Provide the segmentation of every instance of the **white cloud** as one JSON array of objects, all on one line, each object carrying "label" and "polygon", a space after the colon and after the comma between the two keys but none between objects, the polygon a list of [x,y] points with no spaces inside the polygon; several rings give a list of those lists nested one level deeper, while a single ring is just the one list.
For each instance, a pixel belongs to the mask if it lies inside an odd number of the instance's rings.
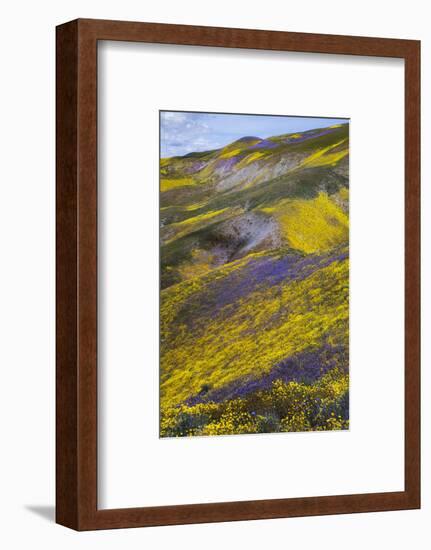
[{"label": "white cloud", "polygon": [[173,125],[180,124],[184,121],[186,120],[187,115],[186,113],[178,112],[165,111],[161,112],[161,117],[162,123],[169,125]]},{"label": "white cloud", "polygon": [[161,113],[161,125],[160,132],[162,156],[168,156],[183,155],[192,151],[201,151],[213,148],[217,146],[210,137],[210,127],[205,123],[203,119],[205,115],[198,113],[190,113],[165,111]]}]

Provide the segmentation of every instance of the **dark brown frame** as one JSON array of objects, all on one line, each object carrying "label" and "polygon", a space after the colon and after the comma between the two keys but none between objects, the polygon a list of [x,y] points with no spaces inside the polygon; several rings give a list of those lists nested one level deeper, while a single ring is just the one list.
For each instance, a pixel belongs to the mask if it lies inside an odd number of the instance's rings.
[{"label": "dark brown frame", "polygon": [[[103,529],[319,515],[420,508],[420,41],[342,36],[130,22],[79,19],[57,27],[57,249],[57,295],[56,446],[56,522],[77,530]],[[187,45],[404,58],[405,64],[405,491],[399,492],[182,505],[138,508],[97,510],[97,44],[98,40],[112,40]]]}]

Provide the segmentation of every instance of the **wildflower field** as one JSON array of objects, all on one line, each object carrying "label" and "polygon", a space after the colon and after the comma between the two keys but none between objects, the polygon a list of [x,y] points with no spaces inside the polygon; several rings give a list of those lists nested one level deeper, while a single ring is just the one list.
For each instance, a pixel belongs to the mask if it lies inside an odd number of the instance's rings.
[{"label": "wildflower field", "polygon": [[160,159],[160,255],[161,285],[160,308],[160,437],[171,437],[310,431],[345,430],[349,425],[349,126],[345,123],[263,138],[247,136],[219,148]]}]

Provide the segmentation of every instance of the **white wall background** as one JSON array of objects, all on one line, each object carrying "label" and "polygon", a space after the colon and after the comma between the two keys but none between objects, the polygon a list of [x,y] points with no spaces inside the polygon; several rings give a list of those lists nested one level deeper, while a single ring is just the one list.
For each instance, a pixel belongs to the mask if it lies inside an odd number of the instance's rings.
[{"label": "white wall background", "polygon": [[[270,0],[219,0],[215,3],[196,0],[162,0],[152,3],[130,0],[32,2],[16,0],[2,5],[0,21],[1,82],[0,121],[1,158],[0,167],[0,245],[2,263],[0,274],[0,363],[3,374],[0,399],[0,518],[0,545],[8,549],[35,547],[47,549],[92,548],[206,549],[243,547],[248,548],[295,546],[306,550],[318,547],[324,550],[379,548],[423,550],[429,548],[431,512],[431,339],[426,337],[431,327],[431,287],[425,284],[431,277],[431,193],[428,183],[431,173],[431,161],[427,153],[431,145],[430,97],[431,93],[431,39],[429,28],[428,1],[363,0],[359,2],[308,0],[294,2]],[[423,507],[421,511],[393,512],[334,517],[293,519],[84,533],[75,533],[54,524],[54,317],[54,258],[55,46],[55,25],[79,17],[88,17],[328,33],[422,39],[423,149],[422,177],[423,187],[423,474]]]}]

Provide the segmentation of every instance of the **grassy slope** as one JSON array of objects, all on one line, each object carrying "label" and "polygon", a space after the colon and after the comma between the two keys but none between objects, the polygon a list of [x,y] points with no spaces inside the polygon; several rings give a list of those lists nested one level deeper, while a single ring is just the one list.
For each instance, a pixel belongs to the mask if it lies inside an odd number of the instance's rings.
[{"label": "grassy slope", "polygon": [[214,289],[213,302],[217,303],[217,294],[223,291],[224,279],[234,270],[241,270],[247,262],[239,261],[233,266],[219,269],[200,279],[186,282],[165,290],[162,297],[162,328],[161,397],[164,407],[176,405],[199,392],[204,384],[216,389],[239,377],[252,374],[258,376],[267,372],[281,360],[311,347],[317,348],[324,344],[347,345],[348,301],[348,259],[334,260],[330,265],[317,270],[303,280],[285,280],[280,284],[272,286],[261,285],[238,301],[229,302],[215,314],[199,316],[206,311],[200,307],[207,299],[208,288],[216,279],[218,288]]},{"label": "grassy slope", "polygon": [[319,252],[330,249],[347,241],[349,228],[348,217],[341,207],[325,193],[320,193],[317,197],[310,199],[285,199],[273,206],[264,208],[264,212],[274,215],[279,222],[286,240],[292,249],[310,253]]}]

